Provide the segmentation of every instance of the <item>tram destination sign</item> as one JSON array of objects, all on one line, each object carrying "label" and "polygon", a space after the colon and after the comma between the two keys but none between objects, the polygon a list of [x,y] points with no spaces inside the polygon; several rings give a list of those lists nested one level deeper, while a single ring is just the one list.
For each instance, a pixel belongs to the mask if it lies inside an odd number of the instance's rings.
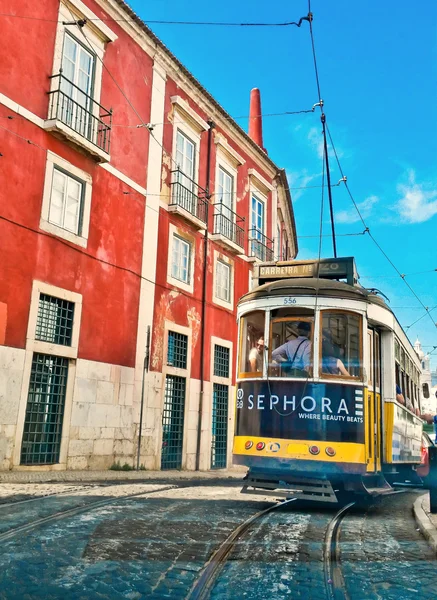
[{"label": "tram destination sign", "polygon": [[252,381],[238,382],[236,405],[236,435],[240,436],[253,435],[286,439],[337,441],[364,443],[363,388],[337,383],[320,383],[300,381]]},{"label": "tram destination sign", "polygon": [[286,263],[282,262],[272,263],[268,265],[259,265],[258,270],[258,274],[259,284],[278,279],[287,278],[304,278],[317,277],[331,279],[346,279],[351,286],[357,278],[355,265],[353,257],[337,259],[325,259],[310,261],[291,261]]}]

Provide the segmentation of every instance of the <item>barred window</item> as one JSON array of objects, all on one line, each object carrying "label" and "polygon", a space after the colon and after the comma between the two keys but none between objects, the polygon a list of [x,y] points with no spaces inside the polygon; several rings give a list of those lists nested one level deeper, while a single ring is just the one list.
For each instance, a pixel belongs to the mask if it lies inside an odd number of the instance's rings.
[{"label": "barred window", "polygon": [[171,331],[169,331],[168,336],[167,364],[176,368],[187,369],[187,364],[188,338],[186,335]]},{"label": "barred window", "polygon": [[225,385],[214,383],[213,388],[212,419],[211,454],[211,469],[226,468],[227,464],[228,421],[228,409],[229,387]]},{"label": "barred window", "polygon": [[230,352],[229,348],[218,345],[215,345],[214,354],[214,376],[222,377],[226,378],[229,377],[230,365]]},{"label": "barred window", "polygon": [[182,377],[167,374],[165,382],[165,395],[164,408],[162,418],[162,444],[161,469],[180,469],[182,465],[183,435],[184,431],[185,400],[186,392],[186,379]]},{"label": "barred window", "polygon": [[40,294],[35,337],[36,340],[67,346],[71,346],[72,340],[72,335],[74,311],[74,303],[69,301],[58,298],[45,294]]},{"label": "barred window", "polygon": [[68,371],[68,359],[61,357],[35,353],[33,357],[27,403],[21,451],[21,464],[27,465],[46,464],[53,464],[59,461]]}]

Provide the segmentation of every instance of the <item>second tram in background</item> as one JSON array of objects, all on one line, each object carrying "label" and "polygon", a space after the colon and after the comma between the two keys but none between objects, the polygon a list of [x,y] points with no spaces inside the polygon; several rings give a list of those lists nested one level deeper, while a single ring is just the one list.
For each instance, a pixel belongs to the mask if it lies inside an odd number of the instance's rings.
[{"label": "second tram in background", "polygon": [[238,308],[239,330],[239,348],[236,399],[236,428],[234,442],[234,463],[249,467],[243,491],[289,497],[294,495],[313,500],[336,501],[343,492],[380,493],[391,489],[387,480],[414,479],[415,471],[422,459],[422,424],[419,401],[420,360],[389,306],[378,294],[359,285],[353,257],[260,265],[256,267],[259,285],[241,299]]}]

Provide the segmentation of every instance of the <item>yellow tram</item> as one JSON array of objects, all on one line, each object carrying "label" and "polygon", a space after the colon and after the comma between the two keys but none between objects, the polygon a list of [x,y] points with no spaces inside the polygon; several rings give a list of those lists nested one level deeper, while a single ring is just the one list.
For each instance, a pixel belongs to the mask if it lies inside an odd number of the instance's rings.
[{"label": "yellow tram", "polygon": [[240,299],[238,307],[239,335],[236,394],[236,423],[233,454],[234,463],[249,467],[243,491],[289,497],[296,496],[313,500],[336,501],[343,492],[372,493],[391,489],[388,480],[401,477],[412,480],[421,460],[423,422],[420,417],[419,394],[420,360],[389,306],[377,292],[360,287],[353,258],[261,264],[255,267],[256,287]]}]

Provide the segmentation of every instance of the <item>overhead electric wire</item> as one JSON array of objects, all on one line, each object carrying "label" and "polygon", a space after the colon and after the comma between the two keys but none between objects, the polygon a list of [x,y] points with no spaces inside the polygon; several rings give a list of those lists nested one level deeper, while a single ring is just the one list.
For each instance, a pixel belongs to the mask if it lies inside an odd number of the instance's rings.
[{"label": "overhead electric wire", "polygon": [[[127,267],[121,266],[88,253],[84,249],[72,244],[65,240],[53,234],[39,230],[33,228],[8,218],[0,214],[0,219],[22,229],[48,238],[67,247],[71,250],[97,262],[127,273],[132,275],[141,280],[146,281],[159,288],[164,289],[169,289],[167,285],[154,281]],[[181,289],[177,289],[178,293],[185,296],[191,300],[194,300],[197,304],[202,301]],[[213,303],[207,300],[207,305],[213,308],[217,306]]]},{"label": "overhead electric wire", "polygon": [[346,189],[366,232],[380,251],[396,272],[422,307],[426,310],[424,317],[428,314],[434,326],[437,327],[437,325],[429,313],[428,309],[406,279],[406,275],[401,273],[399,270],[380,245],[372,234],[361,213],[350,190],[342,169],[334,143],[328,126],[327,125],[327,130],[330,141],[339,170],[344,182]]},{"label": "overhead electric wire", "polygon": [[324,104],[321,93],[320,82],[318,70],[314,39],[312,24],[313,19],[313,15],[311,11],[311,0],[308,0],[308,18],[313,58],[315,75],[319,101],[318,103],[320,107],[321,113],[322,133],[323,137],[325,164],[326,162],[326,173],[329,203],[331,223],[331,228],[333,248],[334,258],[337,258],[337,254],[335,230],[334,212],[333,208],[332,189],[330,178],[329,156],[328,153],[326,133],[326,116],[323,108]]},{"label": "overhead electric wire", "polygon": [[[337,234],[337,237],[357,236],[361,236],[365,235],[366,231],[362,231],[362,232],[349,233]],[[296,236],[300,239],[307,238],[319,238],[320,233],[316,235],[308,235]],[[331,234],[324,234],[323,237],[331,237]]]},{"label": "overhead electric wire", "polygon": [[[339,170],[346,188],[360,219],[362,222],[366,232],[383,255],[403,280],[420,305],[424,308],[426,312],[424,316],[428,315],[436,328],[437,325],[432,318],[427,308],[411,286],[386,253],[371,233],[353,197],[348,185],[342,169],[340,163],[328,126],[325,122],[326,120],[323,109],[323,101],[321,97],[320,82],[316,56],[314,38],[312,25],[313,17],[311,10],[311,0],[308,0],[308,17],[314,66],[316,82],[319,99],[320,108],[322,113],[322,119],[325,151],[328,175],[329,177],[329,163],[326,148],[327,144],[326,139],[326,130],[332,146]],[[328,189],[330,199],[331,217],[333,236],[335,236],[332,203],[331,186]],[[335,237],[334,238],[335,245]]]},{"label": "overhead electric wire", "polygon": [[[314,37],[313,33],[312,24],[313,16],[311,10],[311,0],[308,0],[308,8],[309,26],[310,34],[312,49],[313,60],[314,64],[315,73],[319,102],[322,99],[320,85],[316,56],[315,50]],[[320,106],[322,114],[323,112],[323,108],[324,107]]]},{"label": "overhead electric wire", "polygon": [[[111,72],[105,64],[103,60],[95,49],[93,45],[88,38],[83,29],[76,20],[76,24],[86,41],[88,45],[101,63],[103,67],[111,78],[128,104],[134,112],[144,127],[148,130],[150,135],[160,147],[164,151],[163,145],[156,138],[153,133],[153,129],[150,124],[146,123],[141,116],[127,96],[121,86],[120,86]],[[178,166],[172,155],[170,157],[171,160],[177,168]],[[67,8],[71,15],[74,21],[74,16],[69,7]]]},{"label": "overhead electric wire", "polygon": [[[314,185],[312,186],[303,186],[293,187],[295,186],[288,188],[291,190],[313,189],[314,189],[323,187],[321,185]],[[337,187],[340,185],[341,181],[337,182],[339,183],[333,184],[332,183],[331,187]],[[327,187],[326,183],[324,186],[325,187]]]},{"label": "overhead electric wire", "polygon": [[[366,275],[361,275],[360,278],[368,278],[366,279],[373,278],[396,278],[399,276],[397,275],[370,275],[364,276]],[[417,272],[415,272],[404,274],[401,275],[404,277],[409,277],[415,275],[422,274],[426,274],[430,273],[437,272],[437,269],[433,269],[429,270]],[[363,233],[363,234],[367,233],[366,229]]]},{"label": "overhead electric wire", "polygon": [[406,326],[406,329],[410,329],[412,327],[418,322],[421,320],[428,314],[437,308],[437,305],[430,309],[426,307],[426,313],[421,316],[415,321],[410,325]]},{"label": "overhead electric wire", "polygon": [[[308,109],[296,111],[287,111],[275,113],[265,113],[260,115],[252,116],[248,115],[240,116],[221,116],[225,120],[254,119],[267,117],[286,116],[301,114],[308,114],[314,112],[315,108],[313,107],[312,109]],[[165,126],[179,124],[183,124],[183,121],[166,121],[168,122],[154,123],[148,123],[146,124],[142,123],[133,125],[123,124],[112,124],[112,127],[127,128],[142,128],[147,126],[147,128],[152,127],[152,128],[159,125]]]},{"label": "overhead electric wire", "polygon": [[[146,24],[175,25],[198,26],[209,26],[232,27],[287,27],[292,26],[301,27],[303,21],[308,19],[303,17],[297,22],[226,22],[204,21],[187,21],[165,20],[146,20],[140,19]],[[37,17],[7,13],[0,13],[0,16],[14,18],[51,22],[58,23],[63,23],[62,20]],[[136,18],[121,18],[119,19],[111,17],[89,18],[87,17],[83,20],[87,22],[99,21],[118,22],[124,22],[128,23],[137,22]]]}]

